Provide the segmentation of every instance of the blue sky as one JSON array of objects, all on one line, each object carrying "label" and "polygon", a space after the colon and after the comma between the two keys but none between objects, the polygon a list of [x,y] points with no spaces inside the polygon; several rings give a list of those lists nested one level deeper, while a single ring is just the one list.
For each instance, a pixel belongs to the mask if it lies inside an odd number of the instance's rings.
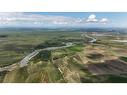
[{"label": "blue sky", "polygon": [[72,26],[77,27],[110,27],[127,27],[127,12],[31,12],[23,13],[17,12],[19,13],[12,12],[8,12],[10,13],[0,13],[0,27],[63,27],[61,26],[68,27]]}]

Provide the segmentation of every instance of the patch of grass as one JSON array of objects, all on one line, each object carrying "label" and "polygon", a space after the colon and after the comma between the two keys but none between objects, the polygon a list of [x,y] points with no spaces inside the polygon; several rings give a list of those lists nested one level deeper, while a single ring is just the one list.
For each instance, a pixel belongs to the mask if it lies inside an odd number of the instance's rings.
[{"label": "patch of grass", "polygon": [[8,83],[24,83],[26,79],[28,76],[27,67],[23,67],[21,68],[17,68],[17,69],[7,73],[5,77],[3,82]]},{"label": "patch of grass", "polygon": [[62,76],[58,70],[51,62],[47,62],[46,64],[48,65],[44,66],[41,66],[37,64],[35,66],[37,67],[35,68],[30,69],[33,71],[29,71],[32,73],[29,73],[29,75],[27,79],[26,78],[26,82],[33,83],[41,83],[39,82],[48,83],[52,83],[59,82],[63,81],[63,80]]},{"label": "patch of grass", "polygon": [[126,62],[127,62],[127,57],[120,57],[120,59]]},{"label": "patch of grass", "polygon": [[78,52],[82,51],[84,46],[82,45],[76,45],[68,48],[67,49],[71,51]]},{"label": "patch of grass", "polygon": [[33,58],[32,61],[35,63],[41,61],[47,61],[51,60],[51,51],[45,50],[46,51],[41,51],[38,55]]},{"label": "patch of grass", "polygon": [[63,78],[57,67],[53,64],[51,63],[49,63],[47,67],[46,66],[45,71],[47,71],[50,83],[51,82],[52,83],[57,82],[61,82],[59,81],[64,82]]},{"label": "patch of grass", "polygon": [[[85,66],[84,64],[80,63],[78,63],[71,58],[68,60],[69,65],[68,63],[67,69],[68,68],[71,70],[69,71],[76,72],[79,74],[80,78],[80,82],[87,82],[85,83],[90,82],[92,81],[90,80],[91,74]],[[77,76],[75,75],[75,77],[79,77]],[[89,79],[88,80],[88,78],[89,78]]]},{"label": "patch of grass", "polygon": [[74,53],[81,52],[83,50],[84,46],[82,45],[77,45],[63,49],[55,50],[52,52],[52,56],[54,60],[55,59],[62,58],[66,56],[76,54]]},{"label": "patch of grass", "polygon": [[105,82],[114,83],[127,83],[127,75],[126,77],[124,76],[125,77],[118,75],[109,75],[107,81]]},{"label": "patch of grass", "polygon": [[4,72],[0,72],[0,82],[2,83],[6,74],[7,74],[7,71],[2,71]]},{"label": "patch of grass", "polygon": [[9,83],[7,82],[12,83],[10,82],[19,83],[26,83],[24,82],[31,83],[51,83],[60,82],[64,82],[64,80],[61,74],[58,69],[52,62],[48,61],[49,62],[41,62],[34,64],[30,64],[26,67],[21,68],[17,68],[16,70],[9,72],[5,75],[4,82]]},{"label": "patch of grass", "polygon": [[68,52],[65,51],[65,49],[59,49],[61,50],[56,50],[52,51],[52,56],[54,60],[60,58],[62,58],[68,55]]},{"label": "patch of grass", "polygon": [[0,54],[0,67],[2,67],[10,65],[16,63],[22,59],[23,58],[23,54],[19,54],[13,51],[1,51]]}]

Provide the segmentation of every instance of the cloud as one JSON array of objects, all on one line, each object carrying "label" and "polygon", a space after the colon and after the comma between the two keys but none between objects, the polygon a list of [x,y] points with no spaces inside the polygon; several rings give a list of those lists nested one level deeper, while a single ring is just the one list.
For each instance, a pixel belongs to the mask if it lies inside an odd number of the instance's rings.
[{"label": "cloud", "polygon": [[58,16],[41,15],[39,14],[25,13],[0,13],[0,24],[6,23],[7,24],[22,24],[20,23],[33,24],[31,23],[36,24],[61,24],[59,25],[64,24],[74,24],[78,23],[78,19],[72,17]]},{"label": "cloud", "polygon": [[102,18],[100,21],[100,23],[104,23],[104,24],[108,23],[108,19],[106,18]]},{"label": "cloud", "polygon": [[5,13],[0,12],[0,25],[27,25],[25,24],[32,25],[72,25],[70,26],[75,25],[84,25],[90,23],[88,24],[95,23],[100,23],[100,24],[104,23],[104,24],[108,22],[109,20],[106,18],[100,18],[102,19],[98,20],[95,14],[93,14],[89,15],[87,19],[83,18],[74,17],[58,16],[45,15],[41,14],[29,13],[13,12],[3,12]]},{"label": "cloud", "polygon": [[62,25],[66,25],[70,23],[71,22],[65,21],[53,21],[53,24]]},{"label": "cloud", "polygon": [[96,15],[95,14],[91,14],[86,21],[87,22],[98,22],[97,18],[96,20]]}]

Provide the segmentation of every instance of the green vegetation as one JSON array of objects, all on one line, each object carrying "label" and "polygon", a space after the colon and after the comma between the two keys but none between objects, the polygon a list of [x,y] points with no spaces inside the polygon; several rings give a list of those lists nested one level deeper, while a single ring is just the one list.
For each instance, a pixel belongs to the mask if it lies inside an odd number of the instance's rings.
[{"label": "green vegetation", "polygon": [[47,61],[51,60],[51,51],[45,50],[46,51],[41,51],[37,56],[32,59],[34,62],[43,61]]},{"label": "green vegetation", "polygon": [[81,80],[83,83],[126,83],[127,81],[127,77],[124,76],[124,77],[117,75],[90,75],[92,76],[82,77]]},{"label": "green vegetation", "polygon": [[43,43],[38,45],[38,46],[35,47],[35,49],[40,49],[44,48],[51,47],[63,46],[66,45],[61,42],[61,41],[54,39],[50,40],[48,40]]},{"label": "green vegetation", "polygon": [[127,57],[120,57],[120,59],[126,62],[127,62]]},{"label": "green vegetation", "polygon": [[2,34],[4,35],[0,35],[0,38],[5,38],[9,36],[5,34],[6,35]]},{"label": "green vegetation", "polygon": [[13,29],[15,30],[11,29],[13,30],[3,30],[6,32],[0,32],[0,67],[8,66],[8,65],[19,62],[23,57],[27,55],[35,49],[43,48],[48,47],[57,46],[66,45],[59,39],[78,39],[80,37],[80,33],[74,32],[51,32],[46,30],[34,29],[30,31],[26,29]]},{"label": "green vegetation", "polygon": [[127,75],[122,75],[124,76],[120,75],[122,76],[118,75],[109,75],[107,80],[106,81],[106,82],[113,83],[127,83]]},{"label": "green vegetation", "polygon": [[83,49],[84,45],[76,45],[74,46],[66,48],[70,51],[77,52],[81,52]]},{"label": "green vegetation", "polygon": [[86,46],[82,45],[76,45],[63,49],[56,50],[52,52],[52,56],[54,60],[60,58],[67,56],[69,56],[75,54],[75,53],[83,51],[83,48]]},{"label": "green vegetation", "polygon": [[16,83],[21,83],[25,82],[26,77],[27,79],[28,74],[27,69],[26,71],[27,67],[22,67],[24,68],[17,68],[17,69],[10,72],[6,74],[4,79],[3,82]]},{"label": "green vegetation", "polygon": [[0,72],[0,82],[2,83],[6,74],[9,72],[5,71],[4,72]]},{"label": "green vegetation", "polygon": [[39,62],[35,64],[30,64],[28,67],[18,68],[16,70],[12,71],[7,74],[6,75],[3,82],[8,82],[21,83],[25,83],[23,82],[30,83],[38,83],[43,82],[48,83],[52,82],[50,83],[57,82],[64,82],[64,81],[61,74],[60,73],[56,67],[50,62],[41,62],[43,61]]},{"label": "green vegetation", "polygon": [[[111,41],[112,40],[117,39],[115,34],[112,34],[112,36],[100,36],[92,35],[93,33],[85,32],[90,36],[98,39],[96,43],[88,43],[88,38],[82,37],[81,36],[81,32],[58,31],[58,29],[56,32],[51,30],[50,31],[38,29],[29,30],[21,29],[15,29],[17,30],[13,31],[0,32],[0,67],[8,66],[12,64],[17,63],[27,55],[35,50],[50,47],[56,47],[65,46],[67,42],[68,43],[72,43],[75,45],[70,47],[61,49],[53,50],[49,50],[41,51],[38,55],[31,59],[26,67],[21,68],[17,66],[13,71],[5,72],[0,72],[0,82],[4,82],[23,83],[42,83],[40,82],[47,83],[66,83],[70,82],[70,83],[74,82],[81,83],[105,83],[103,82],[111,83],[109,82],[114,83],[118,82],[122,83],[127,82],[127,75],[125,74],[121,74],[122,73],[126,73],[126,66],[125,62],[127,62],[127,44],[125,43],[119,43]],[[120,40],[124,36],[126,35],[120,35]],[[115,73],[116,72],[120,72],[120,74]],[[118,62],[118,59],[122,59],[120,60]],[[109,73],[113,72],[113,74]]]}]

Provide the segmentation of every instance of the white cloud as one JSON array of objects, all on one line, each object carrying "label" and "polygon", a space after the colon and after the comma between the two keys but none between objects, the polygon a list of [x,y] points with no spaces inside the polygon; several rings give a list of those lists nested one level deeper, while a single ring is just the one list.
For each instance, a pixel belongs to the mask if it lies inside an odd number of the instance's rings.
[{"label": "white cloud", "polygon": [[81,23],[83,20],[84,19],[78,18],[74,21],[77,23]]},{"label": "white cloud", "polygon": [[106,18],[102,18],[100,21],[100,23],[104,23],[104,24],[108,23],[108,19]]},{"label": "white cloud", "polygon": [[96,20],[96,15],[95,14],[91,14],[86,21],[87,22],[98,22],[97,18]]},{"label": "white cloud", "polygon": [[81,24],[83,25],[87,23],[98,23],[102,24],[103,23],[107,23],[108,21],[108,19],[107,18],[103,18],[99,20],[97,19],[95,14],[91,14],[87,19],[83,18],[65,17],[67,16],[53,16],[47,15],[37,14],[29,13],[13,12],[3,12],[5,13],[0,12],[0,25],[2,25],[3,23],[3,25],[7,24],[11,25],[12,24],[20,24],[18,25],[23,24],[21,25],[26,24],[42,25],[46,24],[44,25],[48,24],[46,25],[81,25]]},{"label": "white cloud", "polygon": [[42,15],[37,14],[25,13],[0,13],[0,24],[2,24],[6,22],[6,24],[21,23],[29,23],[33,24],[31,23],[36,24],[73,24],[78,23],[76,21],[78,20],[76,18],[61,16],[56,16]]},{"label": "white cloud", "polygon": [[38,24],[43,24],[43,22],[33,22],[33,24],[37,25]]},{"label": "white cloud", "polygon": [[68,22],[60,21],[53,21],[53,24],[57,24],[61,25],[64,24],[64,25],[68,24]]}]

